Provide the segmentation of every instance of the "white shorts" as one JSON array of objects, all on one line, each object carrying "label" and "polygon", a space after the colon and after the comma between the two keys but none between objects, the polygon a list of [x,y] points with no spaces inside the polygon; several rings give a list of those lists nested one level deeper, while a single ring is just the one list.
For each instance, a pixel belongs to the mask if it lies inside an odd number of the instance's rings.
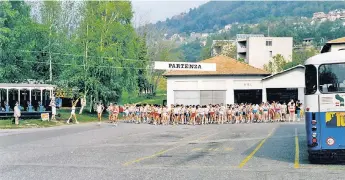
[{"label": "white shorts", "polygon": [[52,108],[52,115],[56,115],[56,108]]}]

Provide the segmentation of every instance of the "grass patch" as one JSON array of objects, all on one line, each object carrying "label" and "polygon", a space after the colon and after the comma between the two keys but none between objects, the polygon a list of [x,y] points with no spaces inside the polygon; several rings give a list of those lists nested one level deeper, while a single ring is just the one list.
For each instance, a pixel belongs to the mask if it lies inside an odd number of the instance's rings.
[{"label": "grass patch", "polygon": [[[12,122],[13,118],[4,120],[0,120],[0,129],[11,129],[32,128],[40,128],[58,126],[66,124],[65,122],[67,121],[70,116],[70,109],[61,109],[57,111],[58,115],[56,117],[57,122],[49,121],[43,121],[39,119],[30,119],[20,120],[19,125],[12,124]],[[79,123],[82,123],[93,122],[97,121],[97,116],[96,114],[92,114],[84,110],[82,115],[77,114],[77,119]],[[103,115],[103,119],[107,117],[107,113]],[[78,114],[78,109],[76,111]]]},{"label": "grass patch", "polygon": [[12,119],[10,120],[0,120],[0,129],[14,129],[31,128],[37,128],[50,127],[62,125],[64,123],[57,121],[59,122],[45,121],[33,119],[20,120],[20,121],[19,125],[12,124]]},{"label": "grass patch", "polygon": [[[87,122],[92,122],[97,121],[97,114],[91,113],[89,113],[88,109],[84,109],[83,113],[80,116],[79,111],[79,110],[77,107],[76,111],[76,115],[78,122],[82,123]],[[70,115],[71,111],[70,109],[61,109],[57,111],[58,115],[57,118],[56,116],[57,121],[61,121],[63,122],[67,121],[71,114]],[[73,118],[72,119],[74,122]],[[105,118],[105,115],[104,116]]]},{"label": "grass patch", "polygon": [[155,97],[151,97],[147,95],[140,96],[131,94],[126,92],[124,94],[122,99],[122,103],[120,104],[125,104],[130,103],[130,104],[134,103],[139,104],[161,104],[164,102],[162,101],[166,99],[166,91],[162,90],[159,90],[156,95]]},{"label": "grass patch", "polygon": [[134,104],[132,103],[141,104],[162,104],[164,99],[165,101],[166,99],[167,86],[167,82],[166,78],[160,78],[160,80],[158,83],[157,89],[157,93],[155,97],[150,97],[152,96],[146,95],[138,96],[138,92],[123,92],[121,97],[121,101],[120,104]]}]

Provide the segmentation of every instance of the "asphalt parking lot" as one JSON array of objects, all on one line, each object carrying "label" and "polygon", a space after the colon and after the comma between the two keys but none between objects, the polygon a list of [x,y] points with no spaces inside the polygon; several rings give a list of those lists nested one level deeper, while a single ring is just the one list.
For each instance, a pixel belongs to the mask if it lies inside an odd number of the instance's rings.
[{"label": "asphalt parking lot", "polygon": [[159,180],[182,179],[265,179],[343,179],[345,167],[338,165],[312,165],[308,163],[306,149],[306,140],[303,122],[295,123],[241,124],[234,124],[194,126],[181,125],[177,126],[156,126],[144,124],[132,124],[122,123],[117,127],[107,124],[98,125],[94,124],[86,124],[72,125],[42,129],[8,130],[0,130],[0,179],[40,179],[44,180],[49,179],[125,179],[155,179]]}]

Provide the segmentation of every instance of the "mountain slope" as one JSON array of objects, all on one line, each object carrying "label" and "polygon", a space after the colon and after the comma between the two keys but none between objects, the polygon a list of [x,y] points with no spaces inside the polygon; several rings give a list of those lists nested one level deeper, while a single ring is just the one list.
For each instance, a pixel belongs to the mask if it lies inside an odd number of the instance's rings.
[{"label": "mountain slope", "polygon": [[345,2],[319,1],[308,2],[296,1],[246,1],[242,2],[234,1],[212,1],[191,10],[186,14],[174,17],[165,21],[156,23],[155,26],[159,28],[164,28],[168,30],[169,34],[187,32],[185,33],[198,32],[213,32],[225,26],[225,25],[237,22],[242,23],[256,23],[263,19],[266,19],[272,17],[303,16],[308,17],[312,17],[313,13],[321,11],[326,12],[337,9],[345,9]]}]

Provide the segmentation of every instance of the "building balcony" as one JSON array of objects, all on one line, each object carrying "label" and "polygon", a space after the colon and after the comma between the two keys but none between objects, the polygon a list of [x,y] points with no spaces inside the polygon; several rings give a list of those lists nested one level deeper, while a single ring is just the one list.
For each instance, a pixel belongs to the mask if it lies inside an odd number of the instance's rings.
[{"label": "building balcony", "polygon": [[240,45],[238,46],[237,47],[237,52],[240,53],[246,53],[247,51],[247,50],[246,46],[242,46]]}]

